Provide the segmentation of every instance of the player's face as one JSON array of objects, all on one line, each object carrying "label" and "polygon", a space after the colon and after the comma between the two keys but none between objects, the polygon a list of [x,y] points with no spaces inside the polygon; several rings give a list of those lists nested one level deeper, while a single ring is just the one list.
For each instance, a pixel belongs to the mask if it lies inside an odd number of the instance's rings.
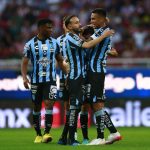
[{"label": "player's face", "polygon": [[105,22],[106,22],[106,18],[102,16],[98,15],[100,14],[92,13],[91,16],[91,24],[95,27],[93,28],[98,28],[104,26]]},{"label": "player's face", "polygon": [[48,24],[46,24],[42,26],[41,25],[40,31],[43,36],[43,37],[47,38],[50,37],[50,36],[52,32],[52,24],[46,23]]},{"label": "player's face", "polygon": [[80,31],[80,27],[81,25],[79,21],[78,17],[75,17],[71,18],[69,26],[70,30],[74,30],[73,31],[78,33]]}]

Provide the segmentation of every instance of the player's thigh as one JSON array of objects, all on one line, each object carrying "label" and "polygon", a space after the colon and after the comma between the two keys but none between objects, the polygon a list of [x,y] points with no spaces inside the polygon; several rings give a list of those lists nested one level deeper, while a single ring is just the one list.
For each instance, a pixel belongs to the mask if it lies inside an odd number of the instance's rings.
[{"label": "player's thigh", "polygon": [[57,89],[56,82],[54,81],[49,82],[43,83],[43,90],[42,88],[43,92],[43,99],[45,100],[49,100],[56,101],[57,97]]},{"label": "player's thigh", "polygon": [[105,74],[101,73],[94,73],[96,74],[91,74],[90,79],[89,77],[89,82],[91,86],[90,93],[90,98],[93,102],[102,101],[103,101],[104,93],[104,86],[105,78]]},{"label": "player's thigh", "polygon": [[70,105],[73,105],[78,106],[82,104],[83,102],[83,90],[82,92],[83,79],[81,78],[79,78],[75,80],[68,80],[68,84],[70,99]]},{"label": "player's thigh", "polygon": [[41,105],[43,97],[42,85],[40,84],[31,84],[31,91],[32,99],[33,109],[37,111],[40,111],[41,107]]},{"label": "player's thigh", "polygon": [[64,80],[60,80],[60,87],[58,93],[58,99],[62,101],[69,101],[69,92],[66,86],[66,82],[65,84],[66,81]]}]

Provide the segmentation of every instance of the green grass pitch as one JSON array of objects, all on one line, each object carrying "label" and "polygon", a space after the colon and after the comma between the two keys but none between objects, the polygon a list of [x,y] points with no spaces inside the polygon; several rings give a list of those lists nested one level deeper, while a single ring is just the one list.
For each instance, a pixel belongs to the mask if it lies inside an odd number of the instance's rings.
[{"label": "green grass pitch", "polygon": [[[46,143],[34,144],[33,142],[35,135],[34,129],[0,129],[0,150],[70,150],[74,149],[79,150],[125,150],[150,150],[150,128],[142,127],[137,127],[132,128],[118,128],[124,139],[111,145],[107,145],[99,146],[101,145],[95,146],[82,146],[84,145],[76,146],[62,146],[57,144],[57,140],[58,140],[61,133],[62,128],[58,129],[53,129],[52,128],[51,133],[53,137],[53,141],[50,143],[44,144]],[[96,137],[96,130],[93,126],[92,128],[89,128],[89,134],[90,140],[91,140]],[[82,138],[81,129],[78,129],[78,140],[82,142]],[[107,129],[105,129],[105,135],[107,138],[108,133]]]}]

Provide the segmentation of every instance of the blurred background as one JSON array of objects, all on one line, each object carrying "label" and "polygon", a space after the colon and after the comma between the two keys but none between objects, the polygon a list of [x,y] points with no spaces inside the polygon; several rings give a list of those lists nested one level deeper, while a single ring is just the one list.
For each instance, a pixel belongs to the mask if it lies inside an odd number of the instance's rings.
[{"label": "blurred background", "polygon": [[[63,33],[62,26],[62,19],[65,15],[72,14],[76,14],[80,19],[81,24],[84,25],[89,24],[90,18],[90,13],[94,8],[103,7],[108,11],[108,16],[110,19],[110,24],[111,28],[115,29],[116,33],[113,38],[113,47],[117,49],[119,56],[116,58],[108,58],[108,72],[106,76],[106,82],[105,86],[107,99],[106,108],[109,112],[116,126],[150,126],[150,46],[150,0],[0,0],[0,116],[1,120],[0,124],[0,128],[10,127],[8,128],[31,127],[31,117],[32,111],[31,107],[30,92],[24,89],[22,82],[22,78],[20,74],[20,66],[24,44],[37,33],[36,24],[37,20],[41,18],[51,18],[54,22],[54,28],[53,37],[57,38],[59,36]],[[54,108],[54,113],[56,116],[54,122],[53,127],[58,127],[63,123],[63,119],[61,111],[62,106],[61,102],[57,102]],[[90,112],[89,114],[90,120],[89,124],[94,120]],[[42,111],[44,114],[44,109]]]}]

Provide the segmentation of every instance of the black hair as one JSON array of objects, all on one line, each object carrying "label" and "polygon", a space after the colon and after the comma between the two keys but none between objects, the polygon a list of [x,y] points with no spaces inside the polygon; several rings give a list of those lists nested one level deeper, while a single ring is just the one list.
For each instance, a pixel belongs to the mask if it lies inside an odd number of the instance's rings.
[{"label": "black hair", "polygon": [[86,26],[83,31],[82,35],[85,37],[85,36],[90,35],[90,37],[93,33],[94,35],[94,28],[90,26]]},{"label": "black hair", "polygon": [[67,27],[70,22],[70,20],[74,17],[78,17],[75,15],[70,15],[66,17],[64,21],[65,21],[65,26]]},{"label": "black hair", "polygon": [[97,8],[93,10],[92,13],[95,13],[101,16],[106,17],[107,15],[106,10],[102,8]]},{"label": "black hair", "polygon": [[63,22],[65,22],[68,16],[64,16],[63,18]]},{"label": "black hair", "polygon": [[39,27],[43,25],[47,24],[47,23],[52,25],[53,23],[53,21],[49,19],[40,19],[39,21],[38,19],[37,26]]}]

